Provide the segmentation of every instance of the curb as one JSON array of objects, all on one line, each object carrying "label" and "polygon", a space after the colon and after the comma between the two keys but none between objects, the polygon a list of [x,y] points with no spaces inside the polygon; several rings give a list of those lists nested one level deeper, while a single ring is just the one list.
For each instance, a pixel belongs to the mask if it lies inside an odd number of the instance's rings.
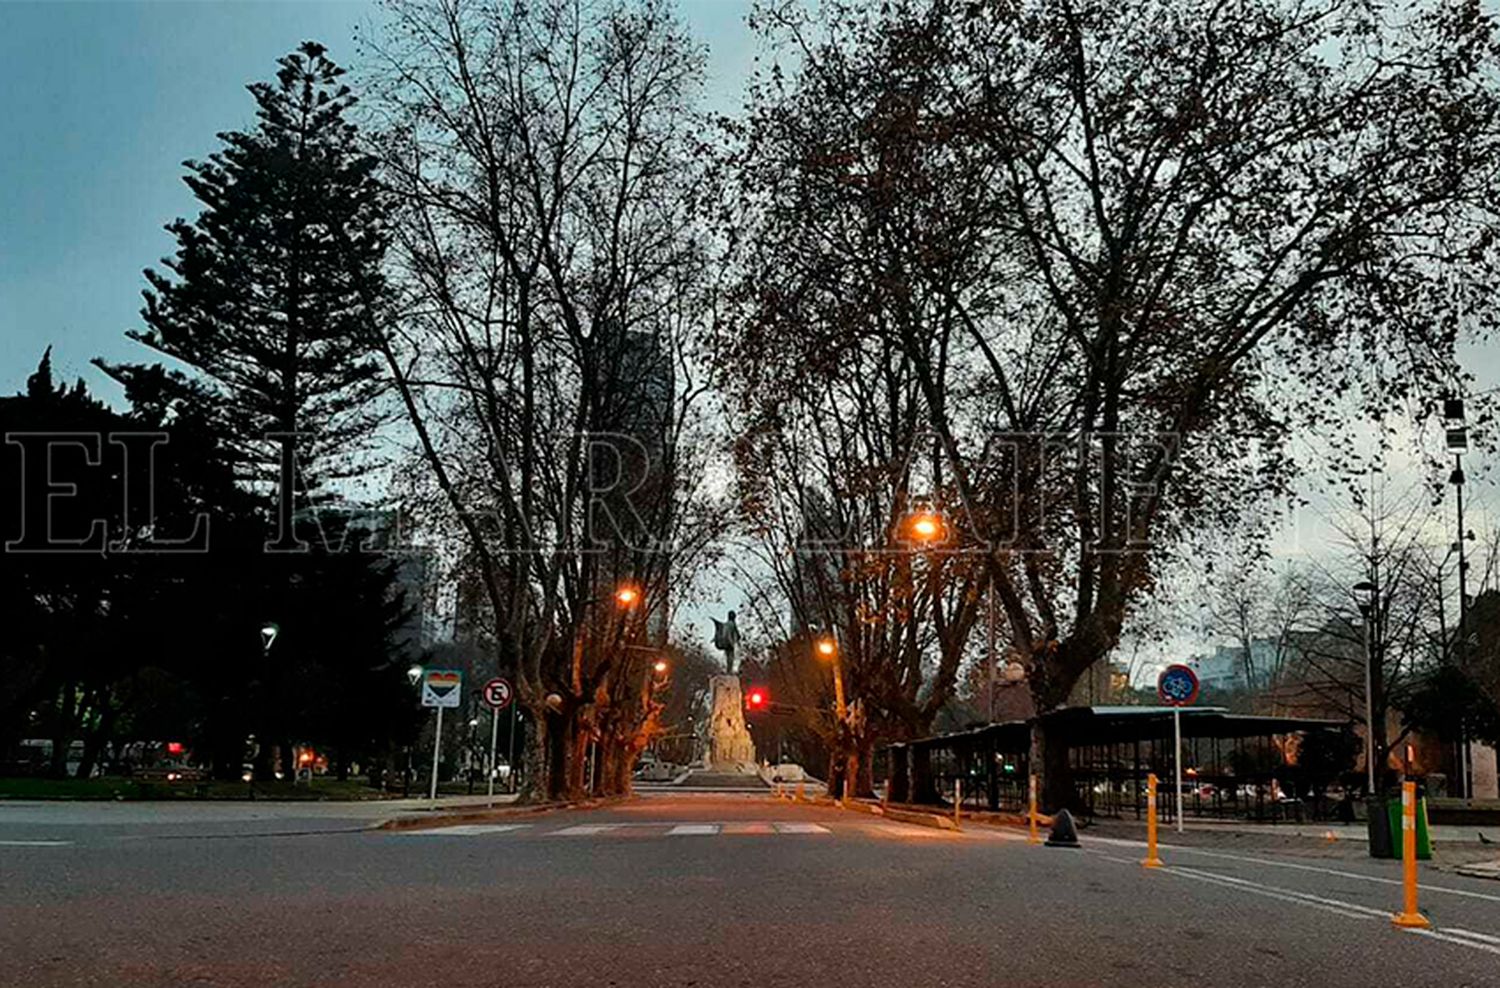
[{"label": "curb", "polygon": [[518,806],[437,812],[427,816],[410,816],[394,817],[374,822],[365,829],[372,831],[398,831],[436,828],[452,824],[469,823],[574,809],[593,809],[627,802],[636,797],[632,795]]},{"label": "curb", "polygon": [[894,808],[875,803],[857,800],[842,805],[827,796],[813,801],[852,812],[861,812],[899,822],[956,832],[960,828],[951,818],[943,814]]}]

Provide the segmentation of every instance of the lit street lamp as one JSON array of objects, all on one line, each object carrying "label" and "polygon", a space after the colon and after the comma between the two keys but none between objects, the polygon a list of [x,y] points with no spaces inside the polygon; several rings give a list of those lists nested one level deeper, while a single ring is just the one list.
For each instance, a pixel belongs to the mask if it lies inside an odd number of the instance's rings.
[{"label": "lit street lamp", "polygon": [[[987,581],[986,602],[986,701],[985,716],[986,722],[993,722],[995,717],[996,678],[998,669],[996,650],[997,620],[993,574],[989,572]],[[931,544],[940,541],[946,537],[946,526],[941,515],[926,508],[907,516],[906,529],[915,540]],[[1018,682],[1024,675],[1024,668],[1015,663],[1009,663],[1003,673],[1008,683]]]},{"label": "lit street lamp", "polygon": [[[843,670],[837,643],[832,636],[822,636],[815,643],[815,652],[821,658],[831,661],[835,695],[835,709],[838,729],[841,733],[847,724],[847,706]],[[842,797],[847,801],[853,794],[853,780],[849,778],[846,766],[844,773]]]}]

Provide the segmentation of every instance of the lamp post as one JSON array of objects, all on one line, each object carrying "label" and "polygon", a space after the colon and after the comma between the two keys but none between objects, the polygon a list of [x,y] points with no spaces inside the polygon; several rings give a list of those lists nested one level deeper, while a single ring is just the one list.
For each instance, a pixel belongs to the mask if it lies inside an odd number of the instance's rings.
[{"label": "lamp post", "polygon": [[[987,722],[994,722],[998,667],[996,651],[997,643],[997,618],[993,572],[989,571],[987,575],[986,596],[986,643],[985,682],[986,692],[985,713]],[[917,542],[932,544],[943,540],[946,535],[946,526],[941,515],[929,509],[923,509],[909,515],[905,526],[910,537]],[[1007,677],[1012,673],[1008,667]]]},{"label": "lamp post", "polygon": [[1376,586],[1368,581],[1359,581],[1352,589],[1361,614],[1365,665],[1365,716],[1366,722],[1365,741],[1367,772],[1367,791],[1372,799],[1376,794],[1376,783],[1374,733],[1375,729],[1373,696],[1374,682],[1371,625],[1376,604]]},{"label": "lamp post", "polygon": [[[847,722],[847,705],[843,672],[839,648],[834,638],[830,635],[825,635],[817,640],[814,647],[816,653],[820,658],[831,661],[835,695],[835,708],[838,736],[842,738]],[[841,749],[839,755],[844,756],[842,793],[842,797],[846,802],[852,795],[853,781],[848,776],[848,758]]]},{"label": "lamp post", "polygon": [[[1468,538],[1464,517],[1464,475],[1461,458],[1468,448],[1467,432],[1464,404],[1461,398],[1449,397],[1444,399],[1443,410],[1445,425],[1445,448],[1454,458],[1454,468],[1449,478],[1456,491],[1457,539],[1455,546],[1458,556],[1458,657],[1460,668],[1466,668],[1468,640],[1467,623],[1467,575],[1466,542]],[[1470,794],[1468,775],[1468,744],[1465,728],[1459,724],[1459,782],[1460,796],[1467,798]]]},{"label": "lamp post", "polygon": [[[409,742],[406,746],[402,794],[403,798],[409,798],[412,773],[412,747]],[[415,688],[421,680],[424,670],[420,664],[412,664],[407,671],[407,677],[410,685]]]}]

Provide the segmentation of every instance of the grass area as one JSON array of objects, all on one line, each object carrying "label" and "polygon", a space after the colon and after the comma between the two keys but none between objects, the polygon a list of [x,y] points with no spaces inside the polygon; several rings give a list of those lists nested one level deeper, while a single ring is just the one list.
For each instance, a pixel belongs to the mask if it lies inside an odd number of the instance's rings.
[{"label": "grass area", "polygon": [[[172,783],[107,777],[90,779],[0,778],[0,799],[146,800],[193,799],[226,800],[246,800],[251,798],[252,784],[242,782],[180,782]],[[358,780],[340,782],[335,779],[317,778],[309,785],[295,785],[290,782],[253,783],[254,798],[276,800],[373,800],[391,797]]]}]

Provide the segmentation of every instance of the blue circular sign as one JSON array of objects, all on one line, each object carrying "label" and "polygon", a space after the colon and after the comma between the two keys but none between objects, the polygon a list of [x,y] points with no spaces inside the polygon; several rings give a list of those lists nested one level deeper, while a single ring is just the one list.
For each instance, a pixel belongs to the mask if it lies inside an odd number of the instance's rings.
[{"label": "blue circular sign", "polygon": [[1175,664],[1164,669],[1158,679],[1158,695],[1162,702],[1174,706],[1190,706],[1199,696],[1200,684],[1197,676],[1191,668],[1185,665]]}]

